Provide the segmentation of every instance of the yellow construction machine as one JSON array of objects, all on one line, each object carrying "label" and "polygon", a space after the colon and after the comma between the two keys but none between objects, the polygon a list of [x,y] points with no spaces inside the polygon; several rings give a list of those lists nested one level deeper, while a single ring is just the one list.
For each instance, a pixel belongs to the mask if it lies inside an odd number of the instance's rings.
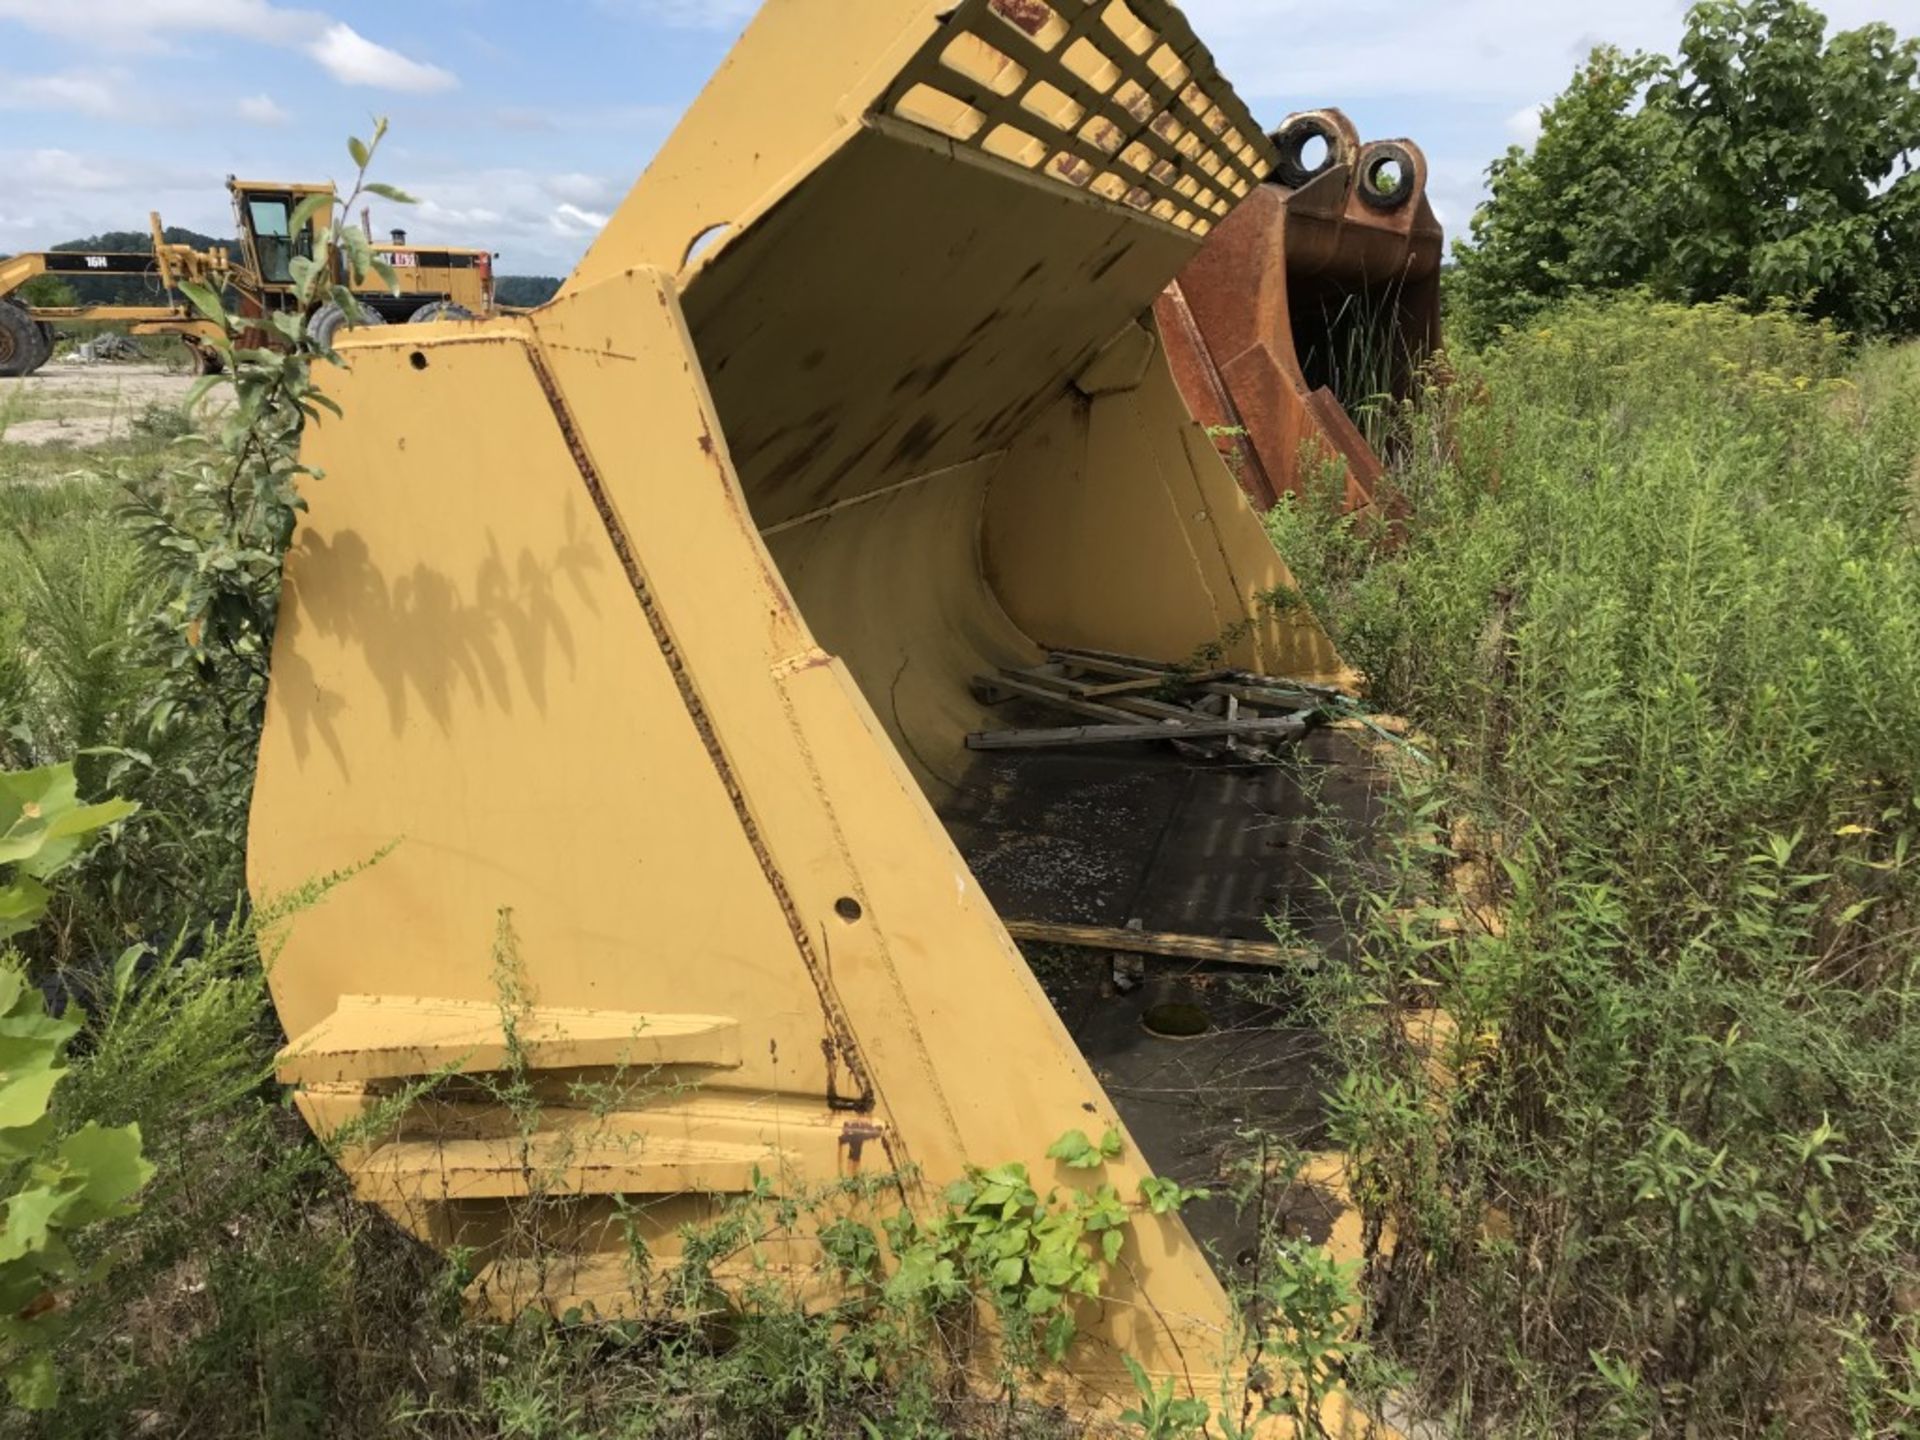
[{"label": "yellow construction machine", "polygon": [[[0,260],[0,376],[30,375],[50,357],[56,323],[81,321],[122,323],[132,335],[180,335],[205,369],[218,364],[214,326],[177,297],[181,280],[234,290],[241,314],[258,316],[294,303],[291,264],[296,257],[314,255],[319,231],[332,221],[331,208],[322,207],[295,235],[290,229],[302,199],[333,193],[329,184],[229,179],[227,184],[233,204],[240,254],[237,260],[221,250],[202,251],[165,241],[159,215],[150,215],[151,252],[58,251],[27,253]],[[331,301],[315,313],[309,325],[329,341],[342,325],[467,318],[493,311],[493,255],[484,249],[409,246],[404,231],[396,230],[372,252],[393,268],[397,289],[369,288],[356,293],[361,313],[350,319]],[[152,303],[101,303],[39,308],[21,303],[15,292],[41,274],[79,282],[91,277],[141,277],[151,285]]]},{"label": "yellow construction machine", "polygon": [[[289,926],[269,977],[289,1041],[278,1068],[321,1135],[380,1114],[343,1152],[356,1189],[427,1241],[478,1255],[477,1298],[495,1307],[627,1313],[651,1303],[640,1248],[658,1277],[696,1227],[757,1186],[857,1209],[861,1179],[924,1215],[968,1167],[1023,1162],[1043,1189],[1084,1179],[1047,1154],[1062,1134],[1128,1126],[1016,948],[1012,933],[1131,934],[1138,948],[1191,956],[1272,950],[1259,830],[1274,768],[1193,759],[1205,743],[1299,734],[1299,716],[1262,704],[1341,674],[1246,495],[1174,384],[1154,302],[1275,168],[1280,155],[1169,0],[769,0],[553,302],[530,314],[344,336],[329,392],[344,411],[309,428],[303,460],[321,474],[289,557],[250,832],[250,885],[262,899],[386,853]],[[1086,1399],[1132,1392],[1121,1356],[1201,1394],[1234,1375],[1242,1320],[1188,1225],[1137,1201],[1151,1163],[1134,1139],[1102,1172],[1135,1211],[1099,1298],[1085,1303],[1065,1371]],[[723,1285],[815,1274],[819,1253],[808,1236],[718,1263]],[[1173,676],[1206,689],[1207,720],[1159,698]]]}]

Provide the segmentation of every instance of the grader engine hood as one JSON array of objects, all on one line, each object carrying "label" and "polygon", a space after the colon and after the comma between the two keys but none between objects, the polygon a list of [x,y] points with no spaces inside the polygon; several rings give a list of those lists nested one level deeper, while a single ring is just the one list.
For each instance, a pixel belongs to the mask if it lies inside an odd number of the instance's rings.
[{"label": "grader engine hood", "polygon": [[[636,1222],[657,1264],[672,1263],[680,1232],[765,1176],[791,1195],[895,1173],[900,1197],[926,1211],[967,1165],[1024,1161],[1041,1185],[1067,1176],[1045,1153],[1063,1132],[1117,1123],[1113,1106],[1048,1005],[969,862],[1009,840],[1008,770],[967,748],[965,736],[1001,724],[975,681],[1067,645],[1178,662],[1208,643],[1247,668],[1306,675],[1338,665],[1326,638],[1298,611],[1261,601],[1291,581],[1214,447],[1180,402],[1149,315],[1154,298],[1270,167],[1271,149],[1173,7],[1158,0],[771,0],[555,301],[531,315],[347,339],[348,371],[326,382],[345,415],[311,429],[304,458],[320,472],[289,563],[252,824],[251,882],[262,897],[392,851],[296,920],[270,975],[290,1043],[280,1066],[314,1128],[329,1133],[428,1074],[452,1077],[346,1156],[356,1187],[431,1242],[478,1247],[490,1303],[641,1307],[625,1237]],[[1120,1354],[1197,1387],[1222,1370],[1236,1323],[1220,1284],[1180,1219],[1141,1211],[1068,1364],[1093,1396],[1127,1389]],[[501,1071],[524,1070],[542,1103],[533,1122],[496,1099]],[[1134,904],[1098,882],[1086,895],[1041,885],[1036,903]],[[1108,1175],[1129,1198],[1149,1170],[1132,1146]],[[1260,912],[1207,893],[1220,924],[1258,925]],[[1211,876],[1245,872],[1245,856],[1196,846]],[[580,1080],[623,1083],[619,1104],[582,1100]],[[804,1276],[815,1254],[799,1244],[770,1262]]]}]

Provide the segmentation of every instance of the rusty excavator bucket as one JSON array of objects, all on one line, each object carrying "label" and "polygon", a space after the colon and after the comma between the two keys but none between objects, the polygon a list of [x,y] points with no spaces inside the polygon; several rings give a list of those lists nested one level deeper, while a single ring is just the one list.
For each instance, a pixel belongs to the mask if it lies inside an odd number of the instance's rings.
[{"label": "rusty excavator bucket", "polygon": [[1409,139],[1361,143],[1354,125],[1340,110],[1326,109],[1295,114],[1272,136],[1277,158],[1264,183],[1226,218],[1156,303],[1155,315],[1181,390],[1194,413],[1220,441],[1254,504],[1267,509],[1282,495],[1302,493],[1304,468],[1331,461],[1344,468],[1348,509],[1374,507],[1382,473],[1382,460],[1352,416],[1355,410],[1409,397],[1422,367],[1440,343],[1440,274],[1445,238],[1425,195],[1428,164]]},{"label": "rusty excavator bucket", "polygon": [[[397,1120],[344,1150],[355,1187],[432,1244],[474,1247],[487,1302],[624,1312],[646,1305],[631,1240],[668,1268],[684,1233],[763,1180],[797,1196],[866,1176],[923,1213],[968,1166],[1023,1161],[1041,1186],[1083,1178],[1046,1157],[1059,1136],[1120,1120],[1009,936],[1008,921],[1086,921],[1267,939],[1245,849],[1204,807],[1258,801],[1265,769],[1243,766],[1204,781],[1162,746],[1007,753],[969,748],[966,737],[1010,723],[979,677],[1043,667],[1058,646],[1178,663],[1210,644],[1225,664],[1268,675],[1331,676],[1340,662],[1309,616],[1262,599],[1292,583],[1226,464],[1180,397],[1151,310],[1240,204],[1263,203],[1277,154],[1172,4],[1153,0],[769,0],[556,299],[532,314],[352,333],[326,386],[345,414],[310,428],[303,458],[319,471],[289,559],[251,827],[250,883],[264,897],[389,852],[290,925],[269,977],[289,1042],[280,1071],[319,1133],[397,1105]],[[1185,1224],[1136,1204],[1147,1162],[1133,1145],[1104,1174],[1138,1210],[1100,1300],[1085,1307],[1067,1371],[1090,1398],[1131,1392],[1120,1356],[1202,1391],[1227,1369],[1237,1316]],[[760,1260],[803,1277],[818,1257],[799,1242]],[[498,1077],[520,1072],[540,1104],[507,1104]],[[1078,805],[1095,776],[1121,808]],[[1186,867],[1143,890],[1153,862]]]}]

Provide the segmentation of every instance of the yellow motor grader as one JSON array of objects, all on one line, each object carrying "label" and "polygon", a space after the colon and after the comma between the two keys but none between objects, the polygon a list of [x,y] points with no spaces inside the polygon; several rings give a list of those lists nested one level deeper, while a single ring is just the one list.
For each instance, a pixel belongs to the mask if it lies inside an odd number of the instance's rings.
[{"label": "yellow motor grader", "polygon": [[[353,1185],[427,1242],[474,1254],[483,1304],[630,1314],[697,1227],[766,1189],[841,1212],[891,1203],[928,1216],[968,1168],[1021,1162],[1041,1189],[1083,1182],[1055,1142],[1115,1132],[1099,1175],[1132,1207],[1124,1242],[1080,1323],[1064,1372],[1083,1399],[1132,1393],[1122,1356],[1205,1397],[1244,1372],[1243,1319],[1183,1217],[1140,1200],[1152,1165],[1104,1081],[1155,1036],[1123,1026],[1096,1073],[1024,961],[1014,936],[1046,936],[1209,962],[1287,964],[1271,934],[1278,772],[1206,747],[1297,738],[1344,670],[1268,539],[1256,509],[1178,388],[1155,303],[1245,205],[1261,202],[1283,158],[1170,0],[769,0],[554,300],[529,314],[345,335],[328,391],[343,411],[309,428],[302,458],[322,474],[289,556],[250,831],[249,882],[262,900],[383,854],[289,926],[269,977],[288,1042],[278,1070],[317,1133],[342,1136]],[[719,1284],[814,1290],[820,1255],[806,1219],[795,1232],[713,1262]],[[1315,197],[1333,224],[1349,200],[1352,155]]]},{"label": "yellow motor grader", "polygon": [[[293,304],[292,261],[314,253],[319,232],[332,219],[324,206],[294,235],[291,224],[302,199],[333,193],[328,184],[228,179],[234,211],[240,256],[166,242],[159,215],[150,215],[151,252],[56,251],[27,253],[0,260],[0,377],[33,374],[51,355],[55,326],[62,322],[110,322],[124,325],[131,335],[179,335],[204,369],[218,364],[213,325],[177,297],[179,282],[192,281],[234,290],[242,314],[261,315]],[[373,252],[393,268],[398,292],[379,287],[355,292],[361,310],[351,323],[372,324],[472,317],[493,312],[493,255],[484,249],[409,246],[404,231],[397,230]],[[147,303],[90,303],[52,307],[25,305],[16,292],[43,274],[78,283],[96,277],[136,277],[148,283],[153,299]],[[327,340],[350,318],[331,302],[317,311],[309,324]]]}]

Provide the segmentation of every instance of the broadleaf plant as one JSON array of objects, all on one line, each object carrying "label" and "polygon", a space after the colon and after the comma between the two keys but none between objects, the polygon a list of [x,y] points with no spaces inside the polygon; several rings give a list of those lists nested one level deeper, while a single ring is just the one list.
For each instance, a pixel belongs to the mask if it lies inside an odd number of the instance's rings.
[{"label": "broadleaf plant", "polygon": [[[62,1334],[66,1295],[97,1272],[75,1255],[70,1240],[90,1225],[130,1211],[133,1198],[154,1172],[142,1157],[138,1126],[107,1128],[92,1122],[59,1136],[50,1110],[55,1090],[66,1071],[63,1054],[84,1021],[76,1006],[52,1016],[15,950],[0,951],[0,1370],[16,1405],[44,1409],[58,1393],[51,1348]],[[0,775],[0,939],[23,932],[46,910],[46,881],[76,862],[88,840],[138,808],[125,801],[81,804],[70,763]]]},{"label": "broadleaf plant", "polygon": [[133,814],[138,806],[118,799],[90,805],[80,803],[73,765],[67,763],[0,775],[0,941],[29,930],[44,915],[50,896],[46,882],[77,859],[88,836]]}]

